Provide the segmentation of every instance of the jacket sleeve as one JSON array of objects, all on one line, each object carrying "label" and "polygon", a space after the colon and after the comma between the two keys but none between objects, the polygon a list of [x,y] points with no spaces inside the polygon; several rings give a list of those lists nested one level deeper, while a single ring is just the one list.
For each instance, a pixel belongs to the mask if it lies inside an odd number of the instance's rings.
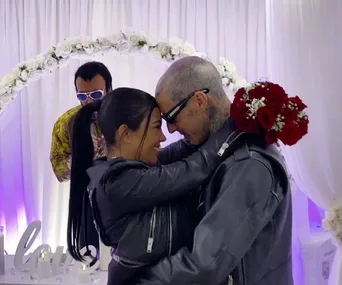
[{"label": "jacket sleeve", "polygon": [[52,140],[50,154],[50,161],[54,172],[59,182],[63,182],[70,179],[71,153],[68,130],[62,120],[59,120],[55,123],[52,135]]},{"label": "jacket sleeve", "polygon": [[165,284],[177,285],[182,284],[220,284],[226,280],[228,276],[238,264],[261,231],[270,220],[278,206],[279,202],[272,193],[273,177],[271,172],[262,162],[250,157],[249,159],[237,162],[229,169],[225,170],[225,174],[220,184],[220,189],[216,200],[195,231],[194,238],[194,246],[192,252],[185,248],[180,249],[175,255],[162,260],[148,271],[148,279],[140,280],[138,284],[150,285]]},{"label": "jacket sleeve", "polygon": [[187,141],[183,139],[169,145],[164,148],[161,149],[158,155],[158,164],[161,165],[171,164],[172,163],[187,157],[188,156],[195,152],[199,148],[194,145],[191,144]]},{"label": "jacket sleeve", "polygon": [[104,186],[108,197],[119,207],[125,207],[122,210],[123,214],[144,209],[158,204],[162,202],[168,202],[172,199],[179,197],[189,192],[199,186],[207,180],[218,166],[225,159],[225,153],[221,156],[217,154],[231,132],[228,127],[222,127],[219,131],[212,135],[208,140],[198,151],[184,159],[171,164],[141,169],[129,167],[120,173],[116,172],[108,172],[104,177],[106,182]]}]

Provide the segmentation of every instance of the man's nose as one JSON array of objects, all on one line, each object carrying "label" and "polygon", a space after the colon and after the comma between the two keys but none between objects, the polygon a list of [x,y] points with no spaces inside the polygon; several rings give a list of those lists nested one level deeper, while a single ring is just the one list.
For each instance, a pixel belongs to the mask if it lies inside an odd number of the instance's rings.
[{"label": "man's nose", "polygon": [[86,101],[86,104],[92,103],[93,102],[93,98],[92,100],[89,96]]},{"label": "man's nose", "polygon": [[169,133],[174,133],[177,129],[176,125],[174,124],[167,123],[167,126]]}]

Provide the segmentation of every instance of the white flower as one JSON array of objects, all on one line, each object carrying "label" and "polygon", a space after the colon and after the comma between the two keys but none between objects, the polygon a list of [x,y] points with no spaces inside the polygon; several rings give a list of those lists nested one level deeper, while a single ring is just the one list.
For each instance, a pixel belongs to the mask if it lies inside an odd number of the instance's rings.
[{"label": "white flower", "polygon": [[56,59],[49,55],[45,58],[44,64],[46,67],[46,68],[50,69],[50,70],[56,66],[57,66],[58,63]]},{"label": "white flower", "polygon": [[225,69],[230,71],[230,73],[236,73],[236,67],[233,63],[229,62],[226,62],[225,66],[224,64]]},{"label": "white flower", "polygon": [[30,59],[24,62],[23,66],[24,66],[28,74],[32,73],[33,72],[37,69],[38,65],[38,63],[36,59],[37,58],[32,58],[34,59]]},{"label": "white flower", "polygon": [[22,70],[20,75],[20,79],[24,81],[28,81],[27,80],[29,76],[29,74],[27,70]]},{"label": "white flower", "polygon": [[67,42],[63,42],[63,43],[57,45],[56,48],[55,53],[57,57],[60,57],[65,58],[69,56],[72,51],[72,45]]},{"label": "white flower", "polygon": [[102,49],[105,48],[110,47],[112,44],[110,40],[108,39],[110,38],[102,37],[100,38],[98,38],[97,41],[98,43]]},{"label": "white flower", "polygon": [[14,85],[16,80],[20,77],[21,70],[18,68],[14,68],[11,73],[7,74],[6,76],[2,78],[1,83],[1,85],[10,86]]},{"label": "white flower", "polygon": [[43,69],[44,67],[45,62],[45,58],[47,55],[42,54],[38,54],[35,58],[36,63],[36,67],[40,69]]},{"label": "white flower", "polygon": [[181,47],[181,51],[182,55],[191,56],[192,56],[196,55],[196,51],[194,47],[194,46],[187,42]]},{"label": "white flower", "polygon": [[87,54],[91,54],[94,53],[95,49],[94,45],[92,44],[84,44],[83,46],[84,50]]},{"label": "white flower", "polygon": [[171,50],[172,54],[177,55],[179,55],[181,52],[181,50],[183,43],[179,38],[172,38],[168,40],[169,45],[171,46]]},{"label": "white flower", "polygon": [[24,86],[24,82],[20,79],[18,78],[15,82],[15,87],[14,85],[13,90],[17,92],[21,90]]},{"label": "white flower", "polygon": [[117,43],[116,48],[117,51],[122,52],[128,52],[130,51],[132,46],[130,42],[125,40],[120,41],[122,42]]},{"label": "white flower", "polygon": [[196,52],[196,56],[197,56],[203,59],[207,59],[207,55],[205,53],[201,52]]},{"label": "white flower", "polygon": [[5,93],[7,94],[5,94],[0,97],[0,102],[1,100],[2,105],[6,105],[11,102],[14,98],[15,97],[15,93],[13,94]]},{"label": "white flower", "polygon": [[166,57],[167,59],[170,54],[171,48],[168,44],[164,43],[159,43],[157,47],[158,50],[161,56],[162,57]]},{"label": "white flower", "polygon": [[149,47],[153,47],[157,46],[158,42],[158,40],[156,38],[152,37],[147,37],[146,40],[147,44]]},{"label": "white flower", "polygon": [[7,87],[9,86],[4,86],[0,85],[0,99],[1,97],[2,96],[8,94],[10,94],[12,92],[11,88]]},{"label": "white flower", "polygon": [[231,81],[227,78],[226,77],[222,78],[222,83],[224,86],[228,86],[230,82]]},{"label": "white flower", "polygon": [[111,46],[115,46],[119,43],[124,40],[124,36],[121,32],[120,34],[116,34],[111,36],[107,38],[110,43]]}]

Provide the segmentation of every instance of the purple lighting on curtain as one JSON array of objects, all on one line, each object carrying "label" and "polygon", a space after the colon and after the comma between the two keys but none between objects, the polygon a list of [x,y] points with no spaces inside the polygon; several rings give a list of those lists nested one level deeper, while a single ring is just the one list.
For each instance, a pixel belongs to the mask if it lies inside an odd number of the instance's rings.
[{"label": "purple lighting on curtain", "polygon": [[[24,167],[22,155],[21,122],[21,115],[20,96],[10,105],[0,119],[0,125],[1,133],[7,136],[0,138],[0,150],[2,158],[0,161],[0,224],[5,227],[5,245],[6,249],[9,253],[13,252],[22,232],[26,227],[26,220],[32,221],[36,218],[34,213],[36,213],[35,205],[31,203],[34,198],[33,193],[33,189],[26,189],[31,186],[23,181]],[[25,193],[32,193],[32,195],[25,195]]]}]

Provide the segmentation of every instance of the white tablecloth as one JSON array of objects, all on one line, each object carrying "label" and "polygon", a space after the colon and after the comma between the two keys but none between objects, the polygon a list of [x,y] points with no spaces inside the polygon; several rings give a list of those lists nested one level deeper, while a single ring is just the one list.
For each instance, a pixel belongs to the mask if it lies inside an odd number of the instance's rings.
[{"label": "white tablecloth", "polygon": [[6,273],[2,277],[0,274],[0,284],[7,285],[13,285],[17,284],[20,285],[26,284],[53,285],[65,285],[90,284],[107,285],[107,276],[108,272],[99,271],[94,273],[93,275],[90,275],[88,283],[80,283],[77,279],[77,274],[75,266],[69,266],[69,272],[62,274],[46,279],[37,280],[35,274],[31,275],[28,273],[23,273],[15,271],[13,264],[14,256],[5,256],[5,267]]}]

